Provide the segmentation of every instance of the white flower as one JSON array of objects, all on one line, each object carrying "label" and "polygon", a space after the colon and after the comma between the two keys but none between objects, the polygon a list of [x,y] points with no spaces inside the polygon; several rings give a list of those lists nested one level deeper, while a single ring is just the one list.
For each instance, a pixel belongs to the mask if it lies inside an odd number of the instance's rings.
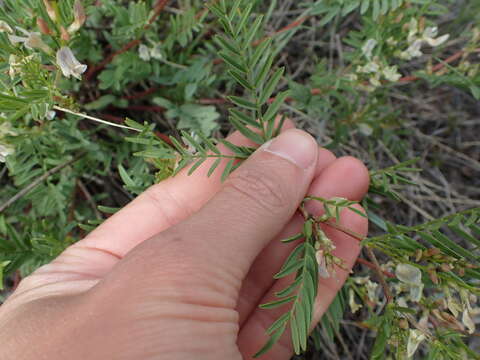
[{"label": "white flower", "polygon": [[426,43],[431,46],[434,47],[441,45],[449,39],[449,34],[443,35],[437,38],[438,32],[438,27],[434,26],[425,28],[422,34],[418,34],[418,21],[412,18],[408,26],[409,32],[407,39],[408,43],[410,44],[408,48],[400,53],[400,58],[407,60],[422,56],[421,48],[424,43]]},{"label": "white flower", "polygon": [[407,356],[408,358],[412,358],[421,342],[423,342],[426,338],[426,337],[420,330],[412,329],[411,329],[409,333],[409,337],[407,345]]},{"label": "white flower", "polygon": [[327,265],[323,250],[320,250],[316,252],[316,258],[318,265],[318,272],[320,277],[323,278],[329,278],[330,276],[330,274],[327,268]]},{"label": "white flower", "polygon": [[447,297],[447,299],[446,303],[447,307],[454,316],[457,317],[458,315],[462,310],[462,308],[460,304],[451,297]]},{"label": "white flower", "polygon": [[397,305],[401,307],[408,308],[408,305],[406,299],[403,297],[398,297],[396,301]]},{"label": "white flower", "polygon": [[398,70],[397,66],[386,66],[382,71],[384,77],[388,80],[393,82],[397,82],[401,77],[401,75],[398,71]]},{"label": "white flower", "polygon": [[81,79],[81,75],[87,70],[87,65],[82,64],[77,60],[69,47],[63,47],[56,53],[57,64],[60,68],[62,72],[65,77],[70,78],[71,75],[78,79]]},{"label": "white flower", "polygon": [[370,301],[374,303],[377,303],[377,298],[376,293],[378,286],[378,284],[369,280],[368,280],[366,284],[367,294]]},{"label": "white flower", "polygon": [[386,41],[388,45],[392,46],[396,46],[398,43],[397,39],[396,41],[394,37],[389,37]]},{"label": "white flower", "polygon": [[436,27],[427,27],[424,31],[422,35],[422,40],[423,40],[429,44],[430,46],[435,47],[440,45],[447,41],[449,38],[449,34],[446,34],[442,36],[435,39],[435,38],[438,34],[438,28]]},{"label": "white flower", "polygon": [[357,81],[358,79],[358,75],[354,74],[355,73],[350,73],[345,76],[345,79],[351,81]]},{"label": "white flower", "polygon": [[77,32],[85,22],[86,21],[86,17],[84,8],[82,4],[81,0],[76,0],[74,4],[74,22],[69,26],[68,31],[71,34]]},{"label": "white flower", "polygon": [[149,61],[151,57],[150,55],[150,51],[148,47],[146,45],[142,44],[139,47],[139,56],[142,60],[147,61]]},{"label": "white flower", "polygon": [[359,129],[360,133],[366,136],[370,136],[373,134],[373,130],[371,126],[365,123],[360,123],[358,126],[358,131]]},{"label": "white flower", "polygon": [[30,32],[22,28],[17,26],[16,28],[26,36],[7,35],[10,41],[13,45],[17,44],[22,43],[29,49],[39,49],[47,53],[51,53],[52,51],[48,45],[44,43],[39,32]]},{"label": "white flower", "polygon": [[359,285],[365,285],[369,279],[369,277],[367,276],[363,277],[357,276],[352,278],[355,283]]},{"label": "white flower", "polygon": [[470,334],[473,334],[475,331],[475,325],[470,315],[470,311],[467,309],[466,308],[463,312],[462,318],[462,322],[468,330],[469,335]]},{"label": "white flower", "polygon": [[423,42],[421,39],[417,39],[404,51],[400,53],[400,57],[403,59],[408,60],[414,59],[413,58],[422,56],[423,54],[421,51],[421,47]]},{"label": "white flower", "polygon": [[150,52],[151,57],[157,60],[162,60],[163,58],[162,50],[162,46],[159,42],[158,44],[154,45]]},{"label": "white flower", "polygon": [[357,72],[362,73],[375,73],[379,71],[380,67],[377,62],[370,61],[370,62],[363,66],[359,66],[357,69]]},{"label": "white flower", "polygon": [[10,64],[9,70],[9,74],[12,79],[13,79],[16,73],[22,70],[22,66],[27,64],[34,58],[33,54],[26,57],[22,59],[12,54],[9,57],[9,66]]},{"label": "white flower", "polygon": [[8,135],[12,136],[16,136],[17,134],[18,133],[13,130],[10,122],[5,122],[0,125],[0,138],[1,138]]},{"label": "white flower", "polygon": [[349,289],[349,305],[352,312],[354,314],[360,309],[362,308],[362,305],[355,302],[355,295],[353,290],[351,289]]},{"label": "white flower", "polygon": [[412,43],[415,39],[416,36],[418,32],[418,22],[415,18],[411,18],[411,19],[408,25],[408,29],[409,31],[407,39],[408,43]]},{"label": "white flower", "polygon": [[421,299],[424,286],[422,282],[422,275],[420,270],[416,267],[409,264],[398,264],[396,268],[395,273],[398,279],[409,287],[411,300],[417,302]]},{"label": "white flower", "polygon": [[2,20],[0,20],[0,33],[6,32],[11,33],[13,33],[13,29],[11,28],[9,24]]},{"label": "white flower", "polygon": [[422,275],[420,270],[416,267],[409,264],[402,264],[397,264],[395,272],[398,279],[403,282],[409,284],[420,284],[421,282]]},{"label": "white flower", "polygon": [[16,56],[12,54],[9,57],[9,66],[10,64],[9,70],[9,74],[12,79],[13,79],[17,70],[17,68],[19,65],[17,56]]},{"label": "white flower", "polygon": [[52,110],[50,111],[48,111],[46,115],[47,120],[53,120],[56,116],[56,112]]},{"label": "white flower", "polygon": [[379,74],[376,74],[370,78],[369,81],[371,85],[376,88],[381,86],[380,78]]},{"label": "white flower", "polygon": [[362,54],[368,59],[370,59],[372,56],[372,52],[378,43],[375,39],[370,39],[366,41],[366,42],[362,47]]},{"label": "white flower", "polygon": [[5,162],[7,156],[8,156],[14,153],[14,149],[11,147],[7,145],[3,144],[0,143],[0,162]]}]

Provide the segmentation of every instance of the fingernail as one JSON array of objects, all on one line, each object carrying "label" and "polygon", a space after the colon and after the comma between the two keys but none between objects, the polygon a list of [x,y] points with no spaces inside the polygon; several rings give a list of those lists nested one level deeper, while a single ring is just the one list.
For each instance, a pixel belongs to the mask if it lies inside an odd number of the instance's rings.
[{"label": "fingernail", "polygon": [[271,141],[263,145],[263,150],[270,153],[285,159],[293,163],[299,167],[306,170],[312,166],[316,158],[317,145],[315,140],[310,135],[303,131],[292,129],[284,132]]}]

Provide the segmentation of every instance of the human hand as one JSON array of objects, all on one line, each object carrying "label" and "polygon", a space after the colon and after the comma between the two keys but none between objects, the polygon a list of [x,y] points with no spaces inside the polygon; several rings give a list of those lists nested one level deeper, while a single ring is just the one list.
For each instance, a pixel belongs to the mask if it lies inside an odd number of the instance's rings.
[{"label": "human hand", "polygon": [[[81,241],[70,247],[50,264],[44,266],[22,281],[14,293],[0,309],[0,359],[83,359],[196,359],[200,360],[229,359],[249,359],[267,340],[265,330],[286,309],[260,310],[257,305],[273,300],[273,294],[293,280],[289,278],[276,281],[272,278],[297,243],[281,244],[278,240],[299,232],[304,219],[295,211],[306,194],[328,198],[336,196],[357,200],[362,198],[368,187],[368,171],[359,161],[349,157],[337,159],[327,150],[319,148],[313,138],[301,131],[290,129],[252,155],[223,185],[220,181],[221,166],[210,179],[205,176],[209,166],[205,164],[190,177],[184,172],[149,189]],[[319,295],[315,305],[314,322],[319,320],[348,276],[348,271],[337,269],[335,277],[320,280]],[[326,226],[325,231],[336,245],[335,255],[345,260],[345,266],[351,269],[359,253],[358,241],[342,232]],[[357,233],[365,235],[367,231],[367,220],[346,209],[341,215],[341,224]],[[289,335],[285,335],[263,359],[289,359],[293,352]],[[253,146],[236,132],[228,140],[239,145]],[[322,206],[311,206],[310,213],[319,214]]]}]

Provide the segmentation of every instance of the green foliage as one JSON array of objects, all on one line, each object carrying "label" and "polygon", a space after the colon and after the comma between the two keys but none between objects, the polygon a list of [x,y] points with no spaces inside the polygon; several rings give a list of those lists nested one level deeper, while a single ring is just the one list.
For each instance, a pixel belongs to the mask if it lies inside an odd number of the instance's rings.
[{"label": "green foliage", "polygon": [[[53,1],[54,15],[42,0],[4,0],[0,6],[0,196],[0,285],[18,269],[23,277],[59,254],[148,187],[185,169],[190,174],[209,161],[208,177],[218,170],[222,160],[227,160],[221,175],[224,181],[256,149],[237,146],[222,138],[224,134],[235,129],[259,146],[278,135],[287,114],[317,134],[327,147],[340,153],[360,154],[371,166],[369,195],[362,203],[374,228],[365,239],[340,226],[340,214],[345,208],[363,216],[348,199],[308,196],[299,209],[305,221],[302,231],[282,242],[296,242],[296,247],[274,278],[296,277],[266,308],[285,307],[285,312],[268,329],[269,340],[257,355],[267,352],[289,328],[296,354],[310,350],[312,341],[320,353],[342,335],[341,319],[349,315],[347,303],[361,325],[378,333],[371,345],[371,359],[406,358],[416,336],[424,335],[417,351],[430,359],[474,359],[479,357],[465,343],[472,330],[471,320],[480,278],[480,209],[453,211],[442,209],[443,200],[436,201],[430,221],[409,217],[399,211],[416,207],[405,198],[405,189],[421,191],[420,170],[443,165],[440,152],[412,143],[416,133],[432,128],[432,123],[422,124],[419,119],[441,103],[418,106],[416,97],[431,92],[434,98],[446,89],[454,98],[480,98],[480,66],[475,60],[480,43],[477,2],[459,5],[449,0],[340,0],[306,1],[293,4],[289,13],[277,0],[268,4],[239,0],[173,2],[163,9],[154,0],[83,2],[87,16],[84,24],[73,9],[74,0]],[[319,278],[331,276],[344,262],[333,254],[335,246],[322,229],[327,224],[361,241],[366,251],[375,249],[382,269],[359,268],[330,306],[309,342],[309,333]],[[56,57],[63,48],[69,48],[80,63],[65,76],[65,65]],[[396,269],[405,266],[421,278],[410,284],[401,281]],[[314,217],[304,209],[308,200],[321,203],[325,215]],[[463,138],[455,120],[448,119],[449,130]],[[402,216],[400,225],[395,212],[388,212],[383,205],[392,203]],[[478,161],[461,153],[460,160],[478,166]],[[230,151],[227,156],[217,149],[218,144]],[[388,165],[382,165],[382,152],[388,156]],[[430,325],[423,329],[417,325],[422,321]],[[80,20],[79,29],[71,26]],[[302,15],[292,19],[290,13]]]},{"label": "green foliage", "polygon": [[[231,109],[229,120],[234,127],[248,138],[259,144],[266,142],[277,134],[282,125],[275,122],[278,111],[288,95],[288,92],[279,93],[270,105],[269,101],[281,79],[285,68],[278,69],[269,77],[275,56],[269,39],[259,39],[264,16],[258,16],[251,25],[247,26],[251,21],[253,4],[240,1],[235,1],[227,13],[225,3],[221,1],[217,4],[210,4],[209,9],[220,19],[225,35],[216,35],[215,40],[221,50],[219,54],[228,67],[228,73],[246,92],[245,97],[233,96],[227,98],[240,109]],[[247,127],[254,127],[260,130],[259,135]],[[253,41],[259,40],[258,44]]]},{"label": "green foliage", "polygon": [[321,20],[320,25],[325,25],[338,16],[346,16],[355,11],[359,11],[361,15],[371,12],[372,19],[377,20],[381,15],[385,15],[391,11],[398,9],[406,1],[402,0],[330,0],[328,1],[319,1],[312,5],[311,12],[314,15],[322,15],[323,19]]}]

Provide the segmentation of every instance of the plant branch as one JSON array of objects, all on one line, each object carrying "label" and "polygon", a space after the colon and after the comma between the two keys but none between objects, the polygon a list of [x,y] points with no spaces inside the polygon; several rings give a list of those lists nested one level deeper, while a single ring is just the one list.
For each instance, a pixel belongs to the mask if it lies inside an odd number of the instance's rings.
[{"label": "plant branch", "polygon": [[354,238],[359,241],[362,241],[366,239],[366,237],[349,229],[346,227],[341,225],[336,222],[332,221],[328,221],[323,223],[334,228]]},{"label": "plant branch", "polygon": [[56,173],[57,173],[66,167],[75,162],[85,155],[87,153],[83,152],[73,158],[53,168],[42,175],[35,180],[3,204],[0,207],[0,214],[18,200],[25,196],[27,194],[33,189],[49,177]]},{"label": "plant branch", "polygon": [[[368,261],[368,260],[362,258],[358,258],[357,261],[357,263],[364,265],[368,267],[373,270],[376,270],[376,266],[373,263]],[[395,275],[388,271],[384,270],[382,271],[385,276],[389,278],[395,278]]]},{"label": "plant branch", "polygon": [[97,208],[96,204],[92,196],[83,182],[79,179],[77,183],[82,193],[91,207],[97,219],[102,219],[102,215],[101,214]]},{"label": "plant branch", "polygon": [[377,274],[388,304],[392,302],[393,298],[387,283],[384,276],[383,272],[375,255],[371,248],[367,247],[365,247],[366,251],[374,266],[374,270]]},{"label": "plant branch", "polygon": [[140,130],[124,125],[114,123],[91,116],[86,114],[78,113],[68,109],[57,106],[53,106],[54,109],[80,117],[97,122],[111,126],[135,131],[140,133]]}]

